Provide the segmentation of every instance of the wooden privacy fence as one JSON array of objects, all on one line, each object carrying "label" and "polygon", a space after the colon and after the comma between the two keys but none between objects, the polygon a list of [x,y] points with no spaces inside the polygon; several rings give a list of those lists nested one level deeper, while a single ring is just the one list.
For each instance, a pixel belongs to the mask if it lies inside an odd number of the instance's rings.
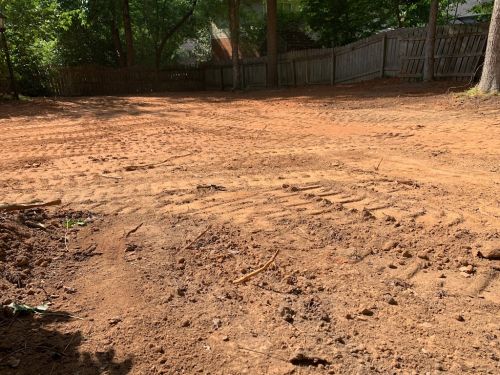
[{"label": "wooden privacy fence", "polygon": [[[425,28],[409,28],[383,32],[341,47],[295,51],[280,54],[278,63],[279,85],[282,87],[355,82],[380,77],[401,77],[407,79],[419,79],[422,75],[424,62]],[[179,67],[158,71],[142,68],[118,69],[92,66],[64,68],[45,75],[46,85],[53,94],[64,96],[95,95],[138,94],[163,91],[191,91],[209,89],[224,89],[232,87],[232,67],[228,64],[200,67]],[[476,74],[483,58],[487,39],[488,24],[450,25],[438,27],[435,54],[435,76],[451,79],[468,80]],[[242,88],[266,88],[267,65],[265,58],[244,59],[241,65]]]},{"label": "wooden privacy fence", "polygon": [[[320,84],[346,83],[372,79],[379,77],[400,77],[410,79],[418,79],[422,77],[426,28],[408,28],[383,32],[341,47],[288,52],[279,56],[279,83],[281,87]],[[435,73],[437,77],[461,80],[467,80],[475,75],[484,55],[488,31],[488,24],[477,24],[473,25],[450,25],[438,27],[435,54]],[[242,60],[241,73],[243,88],[254,88],[265,87],[267,70],[265,58]],[[222,64],[205,68],[205,88],[210,89],[223,89],[232,87],[232,73],[231,66]]]},{"label": "wooden privacy fence", "polygon": [[191,91],[204,89],[204,77],[203,72],[200,68],[182,67],[159,71],[141,68],[119,69],[91,66],[73,67],[61,69],[50,74],[48,84],[52,92],[56,95],[67,96],[136,94],[164,91]]}]

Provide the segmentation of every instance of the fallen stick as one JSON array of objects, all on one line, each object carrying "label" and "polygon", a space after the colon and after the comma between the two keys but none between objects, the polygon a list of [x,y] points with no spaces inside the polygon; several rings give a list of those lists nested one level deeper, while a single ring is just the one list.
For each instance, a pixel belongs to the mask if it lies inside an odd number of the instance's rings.
[{"label": "fallen stick", "polygon": [[117,176],[108,175],[104,174],[100,174],[101,177],[112,179],[119,180],[123,179],[123,177]]},{"label": "fallen stick", "polygon": [[184,246],[182,250],[186,250],[188,249],[198,241],[211,227],[211,225],[209,225],[205,230],[200,233],[197,237],[185,246]]},{"label": "fallen stick", "polygon": [[264,352],[249,348],[243,347],[238,345],[238,349],[241,350],[248,351],[263,355],[268,357],[271,358],[277,359],[285,362],[289,362],[289,361],[283,358]]},{"label": "fallen stick", "polygon": [[138,165],[131,165],[124,167],[125,171],[133,171],[138,169],[142,169],[152,167],[158,166],[166,163],[172,160],[192,155],[195,153],[189,153],[187,154],[179,155],[171,157],[160,162],[148,164]]},{"label": "fallen stick", "polygon": [[45,207],[59,205],[63,202],[59,199],[56,200],[42,203],[15,204],[8,204],[0,205],[0,211],[10,212],[11,211],[23,210],[35,208]]},{"label": "fallen stick", "polygon": [[130,237],[128,236],[134,233],[143,226],[144,223],[140,223],[140,224],[132,229],[126,233],[125,238],[126,238]]},{"label": "fallen stick", "polygon": [[252,272],[240,278],[233,281],[233,284],[236,284],[244,282],[248,280],[254,276],[266,270],[274,261],[279,252],[279,248],[270,259],[263,266]]}]

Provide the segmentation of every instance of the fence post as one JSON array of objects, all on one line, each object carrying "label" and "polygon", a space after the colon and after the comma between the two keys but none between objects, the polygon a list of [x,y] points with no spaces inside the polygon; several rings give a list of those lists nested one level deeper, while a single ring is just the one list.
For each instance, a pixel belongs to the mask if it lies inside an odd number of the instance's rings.
[{"label": "fence post", "polygon": [[224,73],[223,71],[224,67],[222,65],[220,68],[220,82],[221,90],[224,91]]},{"label": "fence post", "polygon": [[240,75],[240,81],[241,89],[244,90],[245,88],[245,66],[243,62],[243,60],[241,60],[240,67],[241,70]]},{"label": "fence post", "polygon": [[309,83],[309,57],[308,55],[306,59],[305,63],[306,61],[305,68],[306,68],[305,81],[306,85],[310,84]]},{"label": "fence post", "polygon": [[296,63],[295,59],[292,59],[292,69],[293,85],[295,87],[297,87],[297,83],[296,68]]},{"label": "fence post", "polygon": [[382,51],[380,71],[380,78],[383,78],[385,74],[385,70],[386,54],[386,49],[387,35],[385,32],[382,39]]},{"label": "fence post", "polygon": [[332,45],[332,49],[331,66],[331,85],[334,85],[335,81],[335,68],[336,62],[335,49]]}]

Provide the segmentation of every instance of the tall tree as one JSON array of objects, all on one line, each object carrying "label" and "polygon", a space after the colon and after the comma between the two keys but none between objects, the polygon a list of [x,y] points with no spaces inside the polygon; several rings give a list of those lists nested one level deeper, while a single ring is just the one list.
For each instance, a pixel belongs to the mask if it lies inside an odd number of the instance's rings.
[{"label": "tall tree", "polygon": [[117,22],[117,18],[116,16],[115,9],[111,9],[110,25],[111,35],[112,37],[114,49],[116,55],[116,59],[120,66],[123,67],[127,65],[126,57],[123,51],[120,35],[119,26]]},{"label": "tall tree", "polygon": [[[161,60],[163,51],[167,42],[193,15],[197,4],[197,0],[192,0],[188,10],[182,16],[172,27],[165,29],[161,24],[157,25],[157,36],[154,41],[155,55],[155,66],[158,71],[161,65]],[[165,14],[158,14],[158,18],[165,17]]]},{"label": "tall tree", "polygon": [[429,19],[427,27],[426,39],[425,44],[425,56],[423,77],[424,81],[432,81],[434,78],[434,60],[436,35],[437,23],[437,19],[439,4],[439,0],[432,0],[429,13]]},{"label": "tall tree", "polygon": [[481,79],[478,88],[481,92],[488,93],[496,93],[500,92],[500,0],[495,0],[491,19],[489,29],[488,39],[484,64]]},{"label": "tall tree", "polygon": [[277,0],[267,0],[267,83],[268,87],[272,88],[276,88],[278,85],[278,46],[277,23]]},{"label": "tall tree", "polygon": [[229,10],[230,37],[231,44],[232,62],[232,71],[233,85],[232,89],[235,90],[239,89],[241,86],[240,78],[239,55],[240,22],[239,12],[240,8],[240,0],[228,0]]},{"label": "tall tree", "polygon": [[135,59],[135,52],[133,42],[132,21],[131,23],[130,11],[129,0],[123,0],[123,18],[125,37],[126,44],[127,50],[127,66],[130,67],[134,65]]}]

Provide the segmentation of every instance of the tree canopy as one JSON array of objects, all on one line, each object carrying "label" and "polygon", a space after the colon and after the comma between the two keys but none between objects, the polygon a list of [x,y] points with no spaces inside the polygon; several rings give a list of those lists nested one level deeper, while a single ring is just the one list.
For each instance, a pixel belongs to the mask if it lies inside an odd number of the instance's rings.
[{"label": "tree canopy", "polygon": [[[136,65],[159,69],[181,61],[204,61],[210,59],[211,47],[211,21],[228,28],[228,0],[0,0],[0,10],[6,15],[8,24],[6,34],[19,84],[26,94],[44,93],[44,79],[53,67],[86,65],[91,64],[118,67],[130,64],[132,60]],[[430,0],[278,0],[278,34],[298,30],[314,39],[318,45],[328,46],[348,43],[384,29],[425,25],[428,18]],[[242,45],[252,45],[255,50],[265,54],[266,44],[265,2],[258,0],[241,0],[240,15],[240,37]],[[440,0],[439,22],[445,22],[453,16],[452,5],[465,0]],[[0,76],[5,76],[4,57],[0,54]],[[477,8],[477,12],[486,12],[492,7],[488,5]],[[124,6],[128,7],[129,23],[124,16]],[[130,26],[131,41],[127,39],[127,21]],[[134,59],[127,59],[132,50]]]}]

